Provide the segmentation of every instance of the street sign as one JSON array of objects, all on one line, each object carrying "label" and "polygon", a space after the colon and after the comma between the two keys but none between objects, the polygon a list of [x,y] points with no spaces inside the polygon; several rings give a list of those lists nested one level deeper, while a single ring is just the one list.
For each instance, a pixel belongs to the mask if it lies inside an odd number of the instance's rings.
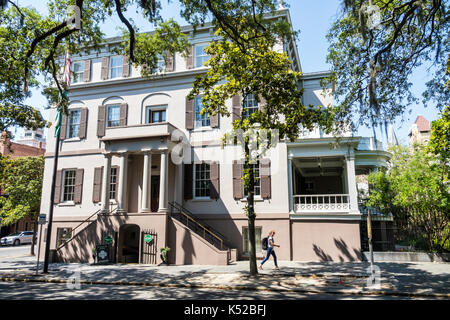
[{"label": "street sign", "polygon": [[150,234],[146,234],[144,238],[145,242],[149,244],[153,239],[151,235]]},{"label": "street sign", "polygon": [[46,224],[46,214],[39,214],[38,224],[41,225]]},{"label": "street sign", "polygon": [[109,246],[105,245],[97,245],[96,247],[97,259],[97,263],[108,262],[109,262]]}]

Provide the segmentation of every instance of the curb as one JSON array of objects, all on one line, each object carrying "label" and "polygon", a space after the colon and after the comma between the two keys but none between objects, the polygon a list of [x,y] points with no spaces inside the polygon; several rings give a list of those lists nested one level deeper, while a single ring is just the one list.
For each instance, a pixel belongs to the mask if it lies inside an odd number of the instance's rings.
[{"label": "curb", "polygon": [[[361,289],[356,291],[349,290],[329,289],[328,290],[295,288],[290,289],[282,288],[270,288],[257,286],[235,285],[218,285],[196,284],[182,284],[160,283],[139,282],[133,281],[109,281],[87,280],[80,280],[79,283],[89,285],[116,285],[160,287],[175,288],[190,288],[195,289],[200,288],[226,290],[240,290],[255,291],[278,292],[294,292],[317,293],[342,294],[357,295],[361,296],[365,295],[382,296],[420,297],[450,298],[450,294],[442,293],[423,293],[382,291],[370,290],[366,291]],[[75,283],[73,281],[55,278],[51,279],[33,278],[0,277],[0,281],[5,282],[22,282],[45,283]]]}]

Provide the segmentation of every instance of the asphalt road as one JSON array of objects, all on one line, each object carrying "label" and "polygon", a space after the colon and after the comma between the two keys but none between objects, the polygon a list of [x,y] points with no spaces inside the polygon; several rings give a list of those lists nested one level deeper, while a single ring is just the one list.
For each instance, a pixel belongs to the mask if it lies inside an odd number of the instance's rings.
[{"label": "asphalt road", "polygon": [[70,287],[67,284],[55,283],[11,282],[0,282],[0,300],[57,300],[61,299],[78,300],[180,300],[188,299],[191,300],[309,300],[313,299],[328,300],[353,300],[357,299],[366,300],[410,300],[410,298],[404,297],[380,296],[360,296],[340,294],[297,293],[257,291],[204,289],[152,287],[136,286],[114,285],[92,285],[82,284],[79,289]]},{"label": "asphalt road", "polygon": [[[20,257],[29,256],[31,248],[31,244],[25,244],[27,245],[13,246],[0,246],[0,261],[7,261],[10,259],[12,259]],[[35,246],[35,253],[37,253],[37,246]]]}]

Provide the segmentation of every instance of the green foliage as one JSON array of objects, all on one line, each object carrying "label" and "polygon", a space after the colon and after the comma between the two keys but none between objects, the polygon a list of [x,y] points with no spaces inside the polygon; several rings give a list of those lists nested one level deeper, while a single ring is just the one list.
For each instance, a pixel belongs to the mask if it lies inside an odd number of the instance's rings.
[{"label": "green foliage", "polygon": [[14,223],[23,218],[28,217],[35,218],[39,212],[40,206],[44,166],[44,156],[34,157],[20,157],[14,160],[8,157],[0,156],[0,185],[3,191],[9,197],[0,197],[0,215],[2,218],[2,224],[8,225]]},{"label": "green foliage", "polygon": [[[432,122],[431,127],[431,135],[428,143],[427,150],[438,157],[442,164],[443,164],[444,168],[448,168],[450,157],[450,106],[447,106],[443,111],[440,118]],[[449,174],[448,170],[444,175],[444,181],[449,181]]]},{"label": "green foliage", "polygon": [[450,250],[450,187],[445,180],[445,172],[448,172],[448,165],[437,161],[435,156],[427,152],[424,146],[417,145],[412,149],[401,147],[392,148],[393,155],[391,161],[391,168],[387,173],[381,172],[369,174],[369,182],[372,186],[369,198],[368,205],[381,208],[385,212],[392,212],[398,227],[405,238],[420,240],[427,244],[426,249],[432,251]]}]

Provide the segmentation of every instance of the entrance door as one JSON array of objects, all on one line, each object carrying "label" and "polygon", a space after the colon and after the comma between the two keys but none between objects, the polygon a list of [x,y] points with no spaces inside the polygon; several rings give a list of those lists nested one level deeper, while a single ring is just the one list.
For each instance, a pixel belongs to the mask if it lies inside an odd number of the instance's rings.
[{"label": "entrance door", "polygon": [[139,253],[140,233],[140,229],[138,225],[131,224],[127,224],[121,226],[119,230],[119,263],[139,263]]},{"label": "entrance door", "polygon": [[151,211],[153,212],[157,212],[159,207],[159,194],[160,180],[160,176],[151,176]]}]

